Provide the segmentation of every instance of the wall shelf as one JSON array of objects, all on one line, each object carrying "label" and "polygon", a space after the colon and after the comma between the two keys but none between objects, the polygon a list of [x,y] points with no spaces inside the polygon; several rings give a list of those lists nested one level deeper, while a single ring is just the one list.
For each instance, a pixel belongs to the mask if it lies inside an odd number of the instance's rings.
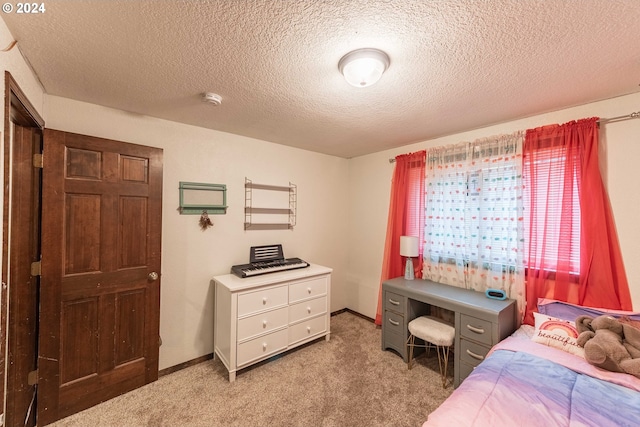
[{"label": "wall shelf", "polygon": [[[291,183],[287,186],[279,186],[253,183],[249,178],[245,178],[245,215],[244,230],[267,230],[292,229],[296,224],[297,196],[297,186]],[[266,196],[262,191],[273,192],[285,192],[289,195],[286,199],[268,198],[258,201],[258,206],[253,206],[259,194]],[[279,217],[272,221],[263,218],[273,215]],[[283,206],[285,202],[288,202],[288,207]],[[267,205],[275,204],[275,206],[267,206]]]},{"label": "wall shelf", "polygon": [[227,209],[226,200],[226,185],[218,184],[199,183],[189,182],[179,182],[179,193],[180,205],[178,209],[181,214],[200,215],[204,212],[211,214],[225,214]]}]

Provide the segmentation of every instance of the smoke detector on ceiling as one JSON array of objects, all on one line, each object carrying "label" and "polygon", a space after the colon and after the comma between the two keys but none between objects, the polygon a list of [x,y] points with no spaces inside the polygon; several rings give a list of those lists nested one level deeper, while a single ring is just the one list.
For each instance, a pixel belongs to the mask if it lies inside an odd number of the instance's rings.
[{"label": "smoke detector on ceiling", "polygon": [[203,94],[203,99],[202,97],[203,102],[205,102],[211,104],[215,106],[219,106],[220,105],[222,101],[222,97],[219,95],[214,93],[208,92],[207,92]]}]

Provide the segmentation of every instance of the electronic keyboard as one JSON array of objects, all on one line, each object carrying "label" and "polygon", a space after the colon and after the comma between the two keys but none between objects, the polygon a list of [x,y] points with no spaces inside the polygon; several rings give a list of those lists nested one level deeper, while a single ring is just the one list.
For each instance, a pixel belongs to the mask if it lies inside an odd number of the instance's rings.
[{"label": "electronic keyboard", "polygon": [[243,278],[276,272],[296,269],[308,267],[310,264],[298,258],[289,258],[285,259],[282,249],[282,245],[272,245],[251,247],[250,252],[250,263],[247,264],[235,265],[231,267],[231,273],[239,277]]}]

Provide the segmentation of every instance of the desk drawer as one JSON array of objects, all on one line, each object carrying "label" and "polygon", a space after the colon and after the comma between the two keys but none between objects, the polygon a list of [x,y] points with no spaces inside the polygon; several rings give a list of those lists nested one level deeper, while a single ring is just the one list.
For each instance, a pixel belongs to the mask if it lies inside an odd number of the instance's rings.
[{"label": "desk drawer", "polygon": [[461,349],[460,350],[460,358],[461,362],[465,363],[472,367],[474,367],[481,363],[485,358],[490,348],[462,339],[460,342]]},{"label": "desk drawer", "polygon": [[459,375],[460,377],[460,381],[462,381],[468,377],[473,371],[475,367],[476,366],[472,366],[465,363],[460,363],[460,370]]},{"label": "desk drawer", "polygon": [[278,287],[263,289],[257,291],[245,293],[238,296],[238,317],[241,317],[280,306],[287,306],[288,294],[287,285]]},{"label": "desk drawer", "polygon": [[392,310],[399,313],[404,313],[406,308],[406,298],[407,297],[387,291],[385,292],[384,309],[387,310]]},{"label": "desk drawer", "polygon": [[478,342],[486,344],[490,346],[492,345],[492,323],[486,320],[480,319],[467,315],[461,314],[461,324],[460,328],[462,337],[465,337]]},{"label": "desk drawer", "polygon": [[[405,337],[395,333],[385,332],[385,340],[383,349],[387,349],[390,348],[398,352],[401,357],[407,362],[407,356],[406,339]],[[418,348],[415,348],[414,355],[418,354]]]},{"label": "desk drawer", "polygon": [[401,315],[389,310],[385,310],[384,317],[384,326],[386,329],[386,331],[404,336],[406,333],[406,328],[404,324],[404,316]]}]

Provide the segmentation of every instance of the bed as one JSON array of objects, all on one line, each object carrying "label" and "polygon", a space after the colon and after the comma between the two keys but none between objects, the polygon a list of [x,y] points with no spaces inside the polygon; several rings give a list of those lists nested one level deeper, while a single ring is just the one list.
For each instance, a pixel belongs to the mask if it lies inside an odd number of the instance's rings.
[{"label": "bed", "polygon": [[[550,301],[556,306],[544,306],[545,300],[538,305],[541,316],[536,316],[536,327],[523,325],[512,335],[494,347],[487,357],[441,406],[429,415],[422,427],[440,427],[463,426],[467,427],[560,426],[640,426],[640,379],[631,375],[603,370],[588,363],[581,354],[582,348],[571,348],[570,338],[552,338],[549,333],[540,334],[545,320],[552,319],[571,323],[570,319],[577,313],[585,314],[581,307]],[[607,314],[620,313],[607,310]],[[549,316],[550,312],[561,317]]]}]

